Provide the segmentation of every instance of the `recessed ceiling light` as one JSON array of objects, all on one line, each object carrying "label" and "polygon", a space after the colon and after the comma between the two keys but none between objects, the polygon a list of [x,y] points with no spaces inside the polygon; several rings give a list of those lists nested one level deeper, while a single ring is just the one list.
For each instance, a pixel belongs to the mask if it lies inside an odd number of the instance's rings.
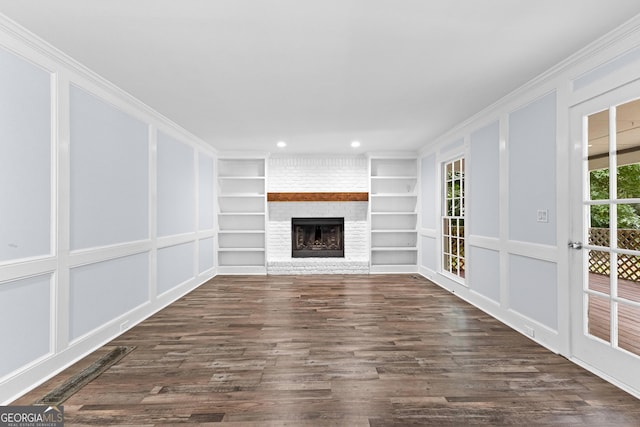
[{"label": "recessed ceiling light", "polygon": [[283,148],[287,146],[286,142],[283,141],[279,141],[278,143],[277,141],[277,145],[279,148]]},{"label": "recessed ceiling light", "polygon": [[351,143],[351,147],[356,148],[361,146],[359,145],[361,145],[359,141],[352,141]]}]

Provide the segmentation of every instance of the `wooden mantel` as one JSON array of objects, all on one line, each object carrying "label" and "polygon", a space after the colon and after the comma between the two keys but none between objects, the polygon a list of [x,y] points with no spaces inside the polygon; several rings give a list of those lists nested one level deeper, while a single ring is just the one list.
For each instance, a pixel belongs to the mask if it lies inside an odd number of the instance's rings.
[{"label": "wooden mantel", "polygon": [[368,201],[369,197],[367,192],[269,192],[267,195],[267,201],[270,202],[357,202]]}]

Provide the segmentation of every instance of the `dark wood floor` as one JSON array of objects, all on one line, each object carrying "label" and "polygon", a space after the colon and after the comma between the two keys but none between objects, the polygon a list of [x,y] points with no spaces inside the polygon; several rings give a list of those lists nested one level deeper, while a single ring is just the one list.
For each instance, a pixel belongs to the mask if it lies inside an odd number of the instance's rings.
[{"label": "dark wood floor", "polygon": [[137,346],[131,353],[65,402],[66,425],[171,425],[185,423],[216,426],[218,422],[242,426],[336,426],[463,425],[640,426],[640,401],[544,348],[422,278],[405,275],[337,276],[218,276],[15,403],[27,405],[116,345]]}]

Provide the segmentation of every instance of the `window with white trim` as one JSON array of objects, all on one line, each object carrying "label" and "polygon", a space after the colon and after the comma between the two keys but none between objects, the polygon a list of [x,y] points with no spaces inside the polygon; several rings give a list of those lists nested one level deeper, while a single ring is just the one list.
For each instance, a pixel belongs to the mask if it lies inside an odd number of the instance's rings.
[{"label": "window with white trim", "polygon": [[465,241],[464,226],[465,204],[465,165],[464,156],[443,164],[443,185],[442,226],[442,270],[460,278],[465,278]]}]

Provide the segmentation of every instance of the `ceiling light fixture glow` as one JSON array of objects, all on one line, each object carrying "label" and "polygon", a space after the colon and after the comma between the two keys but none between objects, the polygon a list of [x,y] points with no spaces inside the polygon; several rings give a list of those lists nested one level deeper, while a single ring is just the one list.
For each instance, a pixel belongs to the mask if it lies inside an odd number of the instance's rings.
[{"label": "ceiling light fixture glow", "polygon": [[278,143],[277,141],[277,145],[279,148],[283,148],[287,146],[286,142],[283,141],[279,141]]},{"label": "ceiling light fixture glow", "polygon": [[361,146],[359,145],[361,145],[359,141],[352,141],[351,143],[351,147],[356,148]]}]

